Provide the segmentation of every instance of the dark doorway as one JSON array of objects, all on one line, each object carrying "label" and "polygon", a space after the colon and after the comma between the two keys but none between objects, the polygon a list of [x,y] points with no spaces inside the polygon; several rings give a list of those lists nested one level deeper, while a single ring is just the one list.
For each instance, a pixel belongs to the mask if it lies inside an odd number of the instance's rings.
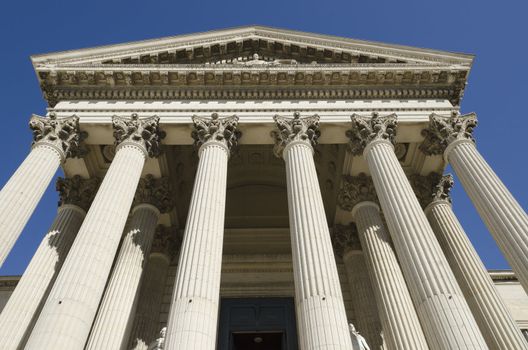
[{"label": "dark doorway", "polygon": [[233,350],[283,350],[284,336],[284,332],[253,332],[249,333],[232,333],[233,341]]},{"label": "dark doorway", "polygon": [[241,299],[227,298],[221,301],[218,338],[218,350],[298,350],[297,341],[294,306],[292,298],[247,298]]}]

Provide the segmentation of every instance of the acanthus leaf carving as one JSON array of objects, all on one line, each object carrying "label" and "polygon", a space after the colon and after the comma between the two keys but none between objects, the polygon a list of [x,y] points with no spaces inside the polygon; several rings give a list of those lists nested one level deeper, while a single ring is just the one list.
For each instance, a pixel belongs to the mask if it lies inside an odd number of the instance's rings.
[{"label": "acanthus leaf carving", "polygon": [[58,205],[61,206],[67,204],[76,205],[87,212],[97,192],[100,182],[100,178],[95,178],[83,179],[80,175],[76,175],[70,178],[66,178],[58,177],[56,184],[56,189],[59,194],[59,201]]},{"label": "acanthus leaf carving", "polygon": [[170,211],[174,205],[174,199],[168,177],[156,178],[150,174],[140,179],[134,199],[134,205],[144,204],[150,204],[156,207],[162,213],[166,213]]},{"label": "acanthus leaf carving", "polygon": [[343,210],[350,211],[358,204],[362,202],[368,201],[376,203],[378,202],[376,191],[371,177],[361,172],[358,176],[345,175],[343,178],[342,187],[338,194],[337,201],[338,204]]},{"label": "acanthus leaf carving", "polygon": [[344,225],[336,224],[331,231],[331,235],[334,251],[336,255],[342,257],[347,250],[361,250],[361,246],[356,226],[352,222],[348,225]]},{"label": "acanthus leaf carving", "polygon": [[274,120],[278,130],[272,130],[271,135],[275,141],[274,152],[277,157],[282,157],[283,149],[290,143],[294,141],[302,141],[308,144],[312,147],[316,146],[320,136],[319,123],[319,116],[316,114],[312,116],[301,118],[300,113],[295,112],[293,118],[288,118],[277,115],[275,115]]},{"label": "acanthus leaf carving", "polygon": [[434,201],[445,201],[451,204],[450,191],[454,184],[454,180],[452,174],[443,175],[433,172],[431,172],[428,176],[423,176],[416,174],[410,175],[410,182],[421,206],[425,208]]},{"label": "acanthus leaf carving", "polygon": [[175,257],[181,243],[181,241],[176,234],[176,229],[173,227],[169,227],[162,225],[158,225],[154,236],[151,249],[151,253],[158,253],[166,255],[171,260]]},{"label": "acanthus leaf carving", "polygon": [[374,112],[371,117],[363,117],[356,114],[351,115],[352,127],[346,132],[346,136],[350,139],[349,145],[349,149],[352,154],[356,156],[362,155],[367,145],[373,141],[378,140],[387,140],[394,145],[397,125],[397,118],[396,114],[392,114],[385,116],[379,116],[378,112]]},{"label": "acanthus leaf carving", "polygon": [[79,117],[75,115],[58,119],[55,113],[50,113],[48,117],[42,117],[34,114],[30,119],[29,126],[33,133],[33,145],[41,143],[51,144],[54,148],[59,150],[64,158],[78,157],[82,157],[88,153],[83,142],[86,138],[88,134],[84,131],[80,131],[79,122]]},{"label": "acanthus leaf carving", "polygon": [[116,146],[124,142],[130,142],[138,144],[140,147],[144,148],[150,157],[158,157],[161,153],[161,140],[167,135],[159,126],[159,116],[154,116],[140,119],[136,113],[133,113],[130,117],[114,116],[112,118],[115,142]]},{"label": "acanthus leaf carving", "polygon": [[195,115],[192,119],[194,124],[194,128],[191,135],[194,140],[195,147],[199,148],[208,141],[217,141],[225,144],[231,151],[235,149],[238,144],[238,140],[241,136],[241,132],[237,129],[238,123],[238,117],[235,115],[228,117],[222,118],[221,119],[217,113],[213,113],[210,118],[197,116]]},{"label": "acanthus leaf carving", "polygon": [[449,144],[457,140],[468,140],[474,142],[473,131],[477,125],[478,121],[475,113],[471,113],[464,115],[460,115],[456,112],[453,112],[451,116],[447,117],[438,115],[433,112],[429,117],[429,125],[427,129],[422,130],[422,134],[425,138],[419,148],[425,155],[442,155]]}]

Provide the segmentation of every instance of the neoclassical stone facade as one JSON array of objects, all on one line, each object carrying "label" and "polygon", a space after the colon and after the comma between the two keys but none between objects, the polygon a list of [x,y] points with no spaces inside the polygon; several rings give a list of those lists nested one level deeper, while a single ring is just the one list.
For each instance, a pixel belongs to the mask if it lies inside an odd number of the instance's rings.
[{"label": "neoclassical stone facade", "polygon": [[[528,349],[522,330],[528,327],[528,217],[476,148],[473,136],[477,115],[460,113],[460,105],[473,56],[261,27],[245,27],[125,44],[32,56],[32,61],[49,108],[45,116],[32,116],[29,124],[35,138],[29,154],[0,192],[0,265],[4,261],[60,166],[66,175],[55,183],[60,197],[57,215],[22,277],[0,282],[6,293],[0,306],[0,349],[56,349],[337,350],[361,349],[362,340],[375,350]],[[513,273],[487,271],[453,211],[449,192],[456,180],[443,171],[450,165],[513,269]]]}]

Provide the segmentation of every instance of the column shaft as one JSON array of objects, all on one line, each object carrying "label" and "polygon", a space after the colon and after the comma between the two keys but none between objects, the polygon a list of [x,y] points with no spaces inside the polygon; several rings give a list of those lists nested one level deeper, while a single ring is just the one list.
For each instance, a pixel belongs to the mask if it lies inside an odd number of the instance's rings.
[{"label": "column shaft", "polygon": [[85,350],[99,349],[118,350],[124,348],[127,344],[137,303],[137,298],[145,264],[145,255],[149,254],[160,211],[151,204],[140,204],[133,209],[131,218],[125,229],[125,234],[109,281],[87,344]]},{"label": "column shaft", "polygon": [[528,292],[528,216],[480,154],[473,143],[467,139],[461,142],[457,141],[446,150],[447,159],[452,166],[465,190],[511,266],[524,289]]},{"label": "column shaft", "polygon": [[37,144],[5,185],[0,192],[0,267],[2,265],[26,224],[56,172],[61,162],[61,154],[53,147],[44,143],[45,144]]},{"label": "column shaft", "polygon": [[138,305],[129,343],[129,349],[138,350],[147,350],[150,343],[157,339],[159,332],[159,318],[167,274],[170,261],[167,255],[159,253],[153,253],[150,258],[146,268]]},{"label": "column shaft", "polygon": [[297,314],[299,325],[300,341],[302,350],[342,349],[350,350],[352,347],[338,274],[315,167],[311,146],[303,141],[296,141],[287,145],[283,153],[286,166],[289,212],[295,285]]},{"label": "column shaft", "polygon": [[377,350],[384,349],[384,340],[382,336],[382,327],[377,308],[376,301],[373,297],[374,293],[371,285],[363,252],[359,250],[348,249],[343,255],[343,260],[346,272],[354,310],[355,320],[355,326],[358,331],[366,340],[372,350]]},{"label": "column shaft", "polygon": [[85,211],[78,206],[67,204],[60,207],[57,215],[48,232],[42,241],[0,315],[0,348],[6,350],[15,350],[22,347],[25,339],[29,334],[37,317],[58,274],[69,250],[85,216]]},{"label": "column shaft", "polygon": [[452,210],[450,203],[442,200],[432,202],[425,210],[427,216],[461,288],[490,349],[499,350],[528,349],[528,345],[495,287],[485,267],[481,261],[458,220]]},{"label": "column shaft", "polygon": [[228,151],[226,146],[218,142],[210,141],[200,147],[200,157],[189,210],[181,251],[168,321],[166,342],[165,346],[167,350],[187,349],[202,350],[213,350],[216,346],[216,337],[224,228],[224,223],[227,177]]},{"label": "column shaft", "polygon": [[364,152],[385,217],[416,309],[429,344],[432,349],[487,349],[485,342],[434,234],[402,169],[394,153],[392,144],[387,141],[372,141]]},{"label": "column shaft", "polygon": [[389,236],[385,229],[377,204],[364,202],[357,205],[352,212],[358,229],[358,233],[364,253],[367,266],[376,299],[380,317],[383,326],[385,343],[388,350],[411,349],[428,349],[427,343],[397,259],[390,242]]},{"label": "column shaft", "polygon": [[25,349],[51,350],[64,349],[82,349],[85,344],[105,287],[133,199],[145,160],[144,150],[131,144],[120,145],[77,236],[39,317]]}]

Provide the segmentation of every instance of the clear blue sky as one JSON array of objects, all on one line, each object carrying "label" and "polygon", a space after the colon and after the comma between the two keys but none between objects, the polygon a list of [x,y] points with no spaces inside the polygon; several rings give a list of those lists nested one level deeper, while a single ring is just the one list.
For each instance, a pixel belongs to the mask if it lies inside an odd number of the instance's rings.
[{"label": "clear blue sky", "polygon": [[[3,69],[0,84],[0,116],[2,123],[0,142],[0,186],[4,185],[30,150],[31,136],[26,124],[31,113],[45,114],[45,107],[29,58],[33,54],[110,44],[252,24],[257,24],[354,38],[476,54],[476,58],[462,105],[462,112],[476,111],[481,125],[475,131],[478,148],[524,208],[528,208],[526,137],[526,113],[528,73],[528,27],[527,23],[528,1],[418,1],[277,1],[273,0],[219,1],[170,1],[144,0],[34,1],[3,1],[0,10],[0,65]],[[56,213],[57,195],[51,185],[5,264],[0,270],[0,275],[13,275],[22,273]],[[455,211],[488,268],[504,268],[508,266],[462,188],[458,183],[453,194]]]}]

